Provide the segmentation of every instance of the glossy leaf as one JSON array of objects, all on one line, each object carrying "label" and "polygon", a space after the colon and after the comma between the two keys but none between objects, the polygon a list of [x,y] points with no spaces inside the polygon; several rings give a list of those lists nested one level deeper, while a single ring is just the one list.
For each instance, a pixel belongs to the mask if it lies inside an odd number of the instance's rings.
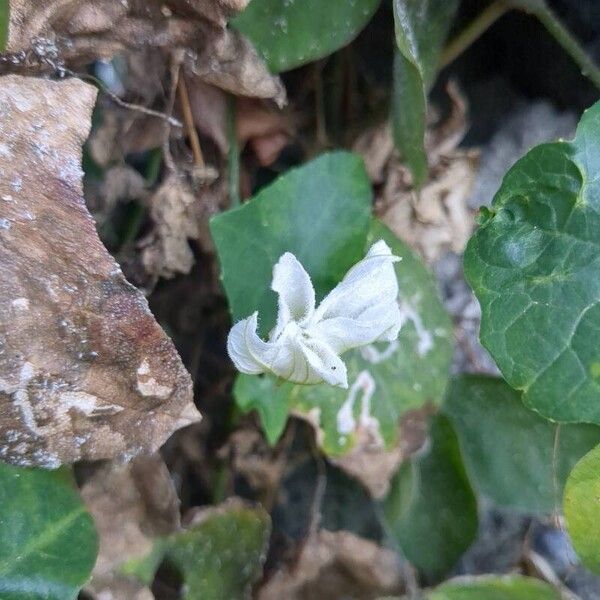
[{"label": "glossy leaf", "polygon": [[477,503],[463,464],[456,435],[446,417],[438,416],[433,420],[431,428],[431,447],[428,454],[404,464],[392,482],[390,492],[384,502],[384,511],[388,529],[408,560],[421,571],[432,577],[441,575],[450,569],[474,540],[478,526]]},{"label": "glossy leaf", "polygon": [[252,0],[245,10],[231,22],[232,26],[248,36],[264,59],[272,72],[285,71],[328,55],[349,43],[368,23],[381,0],[329,0],[325,3],[321,0]]},{"label": "glossy leaf", "polygon": [[76,598],[79,590],[88,579],[95,561],[97,552],[97,536],[91,516],[87,513],[68,470],[51,471],[16,467],[0,463],[0,599],[5,600],[67,600]]},{"label": "glossy leaf", "polygon": [[517,575],[487,576],[454,578],[441,585],[426,595],[426,600],[560,600],[561,596],[559,592],[548,584],[537,579]]},{"label": "glossy leaf", "polygon": [[427,175],[427,158],[424,146],[428,92],[435,79],[440,53],[458,5],[458,0],[393,0],[397,48],[394,60],[394,79],[392,101],[392,122],[395,143],[412,172],[417,185],[422,184]]},{"label": "glossy leaf", "polygon": [[600,446],[597,446],[582,458],[575,466],[566,483],[564,495],[564,513],[568,531],[570,535],[575,549],[584,564],[596,573],[600,573],[600,461]]},{"label": "glossy leaf", "polygon": [[538,146],[517,162],[507,174],[481,226],[469,242],[465,256],[465,273],[482,306],[481,339],[511,386],[524,392],[523,399],[526,405],[552,420],[600,423],[600,353],[598,349],[598,332],[600,328],[600,102],[585,112],[572,142],[559,142]]},{"label": "glossy leaf", "polygon": [[322,431],[322,447],[330,455],[340,455],[352,448],[356,441],[358,427],[369,428],[389,447],[396,442],[398,420],[408,411],[421,407],[427,402],[440,403],[446,386],[452,350],[451,341],[451,323],[438,297],[436,286],[432,276],[408,248],[380,223],[374,222],[364,244],[366,248],[377,239],[385,239],[393,253],[403,258],[395,267],[400,289],[401,308],[406,318],[397,343],[372,345],[366,348],[349,352],[342,356],[348,368],[349,389],[345,390],[324,384],[307,386],[278,382],[272,377],[239,376],[234,392],[238,405],[245,410],[257,408],[268,438],[272,442],[278,438],[285,424],[288,410],[307,415]]},{"label": "glossy leaf", "polygon": [[559,509],[564,483],[573,466],[583,455],[600,442],[600,427],[584,424],[563,424],[557,429],[557,424],[543,418],[523,405],[519,393],[513,390],[501,379],[479,376],[463,376],[453,381],[449,387],[443,411],[449,416],[456,430],[467,469],[476,489],[499,505],[534,513],[550,513]]}]

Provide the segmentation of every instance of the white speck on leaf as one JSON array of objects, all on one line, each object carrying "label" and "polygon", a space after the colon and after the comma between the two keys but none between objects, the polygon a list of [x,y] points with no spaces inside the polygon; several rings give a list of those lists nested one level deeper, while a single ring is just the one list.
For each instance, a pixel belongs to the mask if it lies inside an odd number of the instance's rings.
[{"label": "white speck on leaf", "polygon": [[357,427],[356,420],[354,416],[354,406],[358,393],[362,391],[361,402],[361,407],[359,419],[359,424],[368,429],[379,430],[379,422],[370,414],[371,404],[371,400],[376,388],[376,383],[372,376],[368,371],[364,370],[359,373],[355,381],[350,388],[347,398],[337,414],[337,429],[339,434],[343,435],[347,435],[355,431]]}]

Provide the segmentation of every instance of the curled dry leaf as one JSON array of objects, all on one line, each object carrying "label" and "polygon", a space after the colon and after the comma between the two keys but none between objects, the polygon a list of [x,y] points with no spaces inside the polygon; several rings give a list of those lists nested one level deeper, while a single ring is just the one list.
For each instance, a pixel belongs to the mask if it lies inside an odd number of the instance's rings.
[{"label": "curled dry leaf", "polygon": [[204,246],[209,237],[207,229],[208,218],[216,212],[224,194],[223,182],[218,181],[210,186],[203,186],[194,194],[186,182],[175,174],[165,180],[149,200],[151,217],[154,223],[154,228],[150,235],[140,243],[142,247],[142,262],[147,272],[159,277],[171,278],[178,273],[189,273],[194,263],[194,257],[188,240],[197,240]]},{"label": "curled dry leaf", "polygon": [[307,540],[296,562],[275,573],[258,594],[258,600],[336,600],[340,598],[360,598],[366,600],[374,599],[384,595],[400,592],[402,579],[400,566],[396,555],[393,551],[383,548],[372,542],[345,531],[333,532],[321,530]]},{"label": "curled dry leaf", "polygon": [[447,89],[452,106],[449,116],[440,123],[430,126],[426,135],[426,145],[429,167],[429,178],[418,191],[413,188],[411,172],[395,154],[390,124],[383,123],[367,131],[356,140],[354,149],[363,156],[370,177],[374,183],[383,185],[376,199],[376,211],[384,223],[397,235],[430,263],[449,250],[459,253],[463,251],[474,226],[474,214],[468,205],[478,165],[478,151],[458,149],[467,127],[467,105],[455,85],[450,84]]},{"label": "curled dry leaf", "polygon": [[121,271],[101,243],[82,197],[81,147],[88,132],[96,89],[77,80],[55,82],[12,75],[3,77],[0,92],[0,334],[0,458],[16,464],[52,467],[82,459],[129,457],[158,448],[173,431],[200,418],[192,402],[192,383],[172,344],[153,317],[143,296],[127,282]]},{"label": "curled dry leaf", "polygon": [[184,63],[186,75],[190,79],[197,77],[203,81],[236,95],[274,100],[278,106],[282,107],[286,102],[286,94],[285,89],[280,79],[269,72],[252,44],[240,34],[233,30],[227,29],[212,35],[210,43],[205,45],[203,49],[196,54],[188,53]]},{"label": "curled dry leaf", "polygon": [[[152,551],[156,538],[168,535],[180,529],[179,500],[168,471],[159,454],[141,456],[126,464],[109,463],[98,469],[84,485],[81,492],[88,509],[94,518],[100,541],[98,558],[88,588],[99,598],[139,598],[152,597],[144,587],[122,575],[118,569],[127,560],[144,558]],[[125,591],[134,595],[124,596]]]}]

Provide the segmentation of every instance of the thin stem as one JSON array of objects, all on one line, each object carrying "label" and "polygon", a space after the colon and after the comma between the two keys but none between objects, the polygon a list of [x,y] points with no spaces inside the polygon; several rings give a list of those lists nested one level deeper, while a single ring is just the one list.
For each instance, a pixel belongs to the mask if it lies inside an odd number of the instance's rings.
[{"label": "thin stem", "polygon": [[227,105],[227,134],[229,150],[228,151],[228,178],[230,202],[230,208],[240,206],[240,161],[239,148],[237,134],[237,123],[236,112],[237,104],[235,95],[229,95]]},{"label": "thin stem", "polygon": [[512,8],[503,0],[496,0],[488,6],[470,23],[446,46],[441,55],[439,64],[439,68],[443,69],[451,63],[467,49],[501,17]]},{"label": "thin stem", "polygon": [[580,68],[583,75],[590,79],[595,86],[600,90],[600,69],[591,59],[584,50],[578,41],[556,16],[546,2],[539,0],[512,0],[515,6],[519,7],[537,17],[547,30],[571,57]]},{"label": "thin stem", "polygon": [[193,154],[196,167],[203,169],[205,165],[199,139],[195,125],[184,75],[182,73],[178,79],[178,91],[184,118],[186,128]]},{"label": "thin stem", "polygon": [[558,458],[560,443],[560,431],[561,429],[560,424],[556,424],[552,454],[552,478],[554,501],[554,511],[553,518],[556,529],[560,527],[560,492],[558,480]]}]

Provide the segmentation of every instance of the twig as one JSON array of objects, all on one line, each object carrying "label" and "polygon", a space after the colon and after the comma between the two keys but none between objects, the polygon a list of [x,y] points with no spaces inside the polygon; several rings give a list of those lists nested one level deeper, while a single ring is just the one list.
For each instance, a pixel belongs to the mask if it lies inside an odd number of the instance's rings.
[{"label": "twig", "polygon": [[205,169],[205,163],[193,117],[186,84],[185,81],[185,77],[180,75],[178,79],[178,91],[180,100],[187,134],[189,138],[194,158],[195,166],[199,169]]},{"label": "twig", "polygon": [[[170,76],[170,83],[169,94],[167,104],[167,111],[170,116],[174,109],[181,64],[183,58],[180,52],[175,52],[171,55]],[[177,169],[172,156],[170,148],[170,124],[166,120],[163,135],[163,152],[165,164],[171,173],[176,173]]]},{"label": "twig", "polygon": [[439,70],[443,69],[451,63],[470,46],[501,17],[512,8],[503,0],[496,0],[488,6],[450,42],[442,52],[439,63]]},{"label": "twig", "polygon": [[176,119],[170,114],[166,114],[146,107],[138,104],[127,102],[122,99],[107,88],[102,81],[93,76],[88,74],[75,72],[68,69],[64,69],[65,73],[77,78],[90,81],[96,85],[102,93],[106,94],[111,100],[121,107],[164,120],[171,126],[182,127],[182,123]]}]

